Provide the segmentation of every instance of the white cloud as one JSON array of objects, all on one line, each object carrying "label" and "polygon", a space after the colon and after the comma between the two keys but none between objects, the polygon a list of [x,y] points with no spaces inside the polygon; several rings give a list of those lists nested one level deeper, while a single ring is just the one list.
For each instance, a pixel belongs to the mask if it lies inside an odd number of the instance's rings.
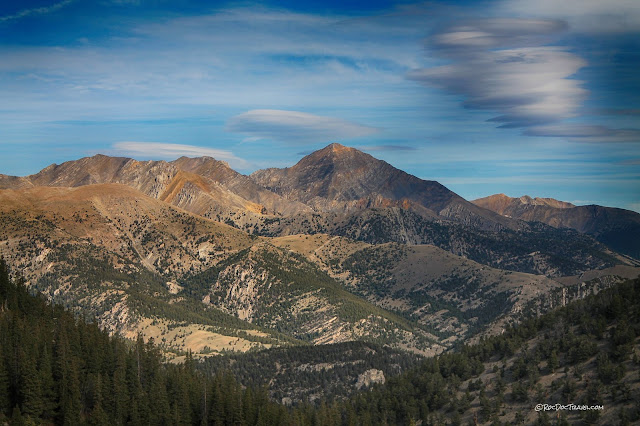
[{"label": "white cloud", "polygon": [[47,6],[22,10],[12,15],[0,16],[0,22],[4,22],[18,19],[23,18],[29,16],[39,15],[43,15],[54,12],[73,3],[76,0],[65,0],[58,3],[56,3],[50,6]]},{"label": "white cloud", "polygon": [[[443,66],[414,70],[407,74],[408,78],[428,85],[435,86],[465,97],[465,107],[493,110],[502,114],[491,120],[504,123],[504,127],[519,127],[552,122],[575,116],[577,110],[588,92],[581,87],[582,81],[569,78],[586,65],[584,60],[562,47],[544,46],[519,47],[504,49],[494,48],[510,42],[512,34],[518,40],[531,44],[534,40],[528,36],[555,31],[560,27],[555,23],[524,21],[520,39],[515,35],[517,20],[489,20],[490,25],[483,21],[468,24],[463,27],[455,27],[437,36],[434,44],[437,53],[452,59],[452,63]],[[500,28],[500,23],[504,24],[505,28]],[[467,32],[461,37],[460,32]]]},{"label": "white cloud", "polygon": [[560,19],[567,20],[572,31],[587,33],[610,33],[614,34],[625,33],[640,33],[640,1],[636,0],[520,0],[506,0],[501,3],[500,11],[511,14],[515,13],[522,16]]},{"label": "white cloud", "polygon": [[538,45],[550,35],[566,30],[567,26],[564,21],[556,20],[501,18],[487,18],[487,19],[467,21],[459,23],[436,35],[429,41],[434,47],[449,54],[455,54],[456,48],[464,51],[502,47],[502,48],[515,46],[520,47],[532,45]]},{"label": "white cloud", "polygon": [[169,159],[173,160],[181,156],[195,157],[206,156],[212,157],[218,160],[227,161],[232,167],[245,168],[249,165],[245,160],[237,157],[229,151],[191,145],[147,142],[121,141],[113,144],[113,148],[120,154],[133,156],[138,155],[143,156],[148,158]]},{"label": "white cloud", "polygon": [[231,118],[227,123],[226,130],[232,132],[236,132],[248,135],[254,140],[258,138],[270,139],[295,144],[301,144],[317,142],[325,142],[362,137],[378,132],[377,128],[362,125],[337,118],[322,116],[295,111],[263,109],[249,111]]}]

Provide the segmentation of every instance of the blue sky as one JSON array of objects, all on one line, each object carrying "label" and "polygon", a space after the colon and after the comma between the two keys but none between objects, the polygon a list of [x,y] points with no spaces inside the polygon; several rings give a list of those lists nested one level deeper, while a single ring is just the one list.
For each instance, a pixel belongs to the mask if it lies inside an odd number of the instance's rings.
[{"label": "blue sky", "polygon": [[469,200],[495,193],[551,197],[579,204],[601,204],[640,211],[640,60],[640,0],[514,0],[438,2],[328,1],[221,2],[154,0],[29,0],[18,2],[0,1],[0,174],[31,175],[48,165],[99,153],[145,159],[174,159],[181,155],[209,155],[227,162],[239,172],[248,173],[260,168],[291,166],[307,153],[334,142],[356,147],[419,177],[439,181]]}]

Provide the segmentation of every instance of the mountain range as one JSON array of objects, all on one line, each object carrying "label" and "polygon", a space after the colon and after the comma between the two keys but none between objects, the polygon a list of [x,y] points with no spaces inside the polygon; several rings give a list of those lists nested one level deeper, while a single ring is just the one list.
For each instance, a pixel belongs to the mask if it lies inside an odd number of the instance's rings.
[{"label": "mountain range", "polygon": [[30,287],[86,316],[96,318],[101,327],[133,338],[139,333],[161,344],[168,356],[180,360],[189,349],[198,356],[281,346],[336,343],[359,340],[427,356],[481,335],[498,333],[516,320],[586,296],[639,273],[638,238],[624,238],[639,231],[640,215],[631,211],[595,206],[578,207],[554,200],[495,196],[469,202],[435,181],[419,179],[356,149],[332,144],[305,157],[291,168],[259,170],[247,177],[231,169],[227,163],[206,157],[155,162],[99,155],[48,167],[36,174],[24,177],[0,175],[0,254],[22,275]]},{"label": "mountain range", "polygon": [[498,194],[472,201],[476,205],[493,211],[504,216],[529,221],[541,222],[557,228],[570,228],[591,236],[616,251],[630,256],[634,258],[640,258],[640,214],[627,210],[593,205],[579,206],[549,198],[533,198],[526,196],[512,198],[502,194]]}]

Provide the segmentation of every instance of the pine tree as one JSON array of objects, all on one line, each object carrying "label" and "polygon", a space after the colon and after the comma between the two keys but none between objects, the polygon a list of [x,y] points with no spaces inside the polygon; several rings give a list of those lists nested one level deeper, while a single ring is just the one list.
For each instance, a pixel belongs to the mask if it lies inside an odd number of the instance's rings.
[{"label": "pine tree", "polygon": [[222,394],[220,389],[219,376],[214,378],[210,394],[211,396],[209,404],[209,417],[208,424],[216,426],[224,424],[224,404],[222,398]]},{"label": "pine tree", "polygon": [[89,385],[91,393],[90,396],[90,405],[89,424],[97,426],[107,426],[111,424],[103,407],[102,380],[100,373],[90,376]]},{"label": "pine tree", "polygon": [[166,389],[165,378],[164,374],[156,374],[152,382],[148,396],[150,411],[150,424],[157,425],[170,424],[171,412]]},{"label": "pine tree", "polygon": [[553,373],[558,368],[559,364],[558,358],[556,350],[552,350],[551,354],[550,354],[548,362],[548,366],[549,370]]},{"label": "pine tree", "polygon": [[25,424],[25,420],[23,416],[22,415],[20,408],[16,405],[13,410],[11,418],[11,425],[14,426],[24,426]]},{"label": "pine tree", "polygon": [[252,425],[256,423],[257,419],[257,412],[256,408],[254,404],[254,395],[251,386],[244,391],[242,399],[242,405],[244,413],[244,417],[246,424]]},{"label": "pine tree", "polygon": [[0,344],[0,419],[4,413],[4,415],[8,415],[10,411],[11,404],[9,375],[6,366],[5,359],[3,351],[4,345]]},{"label": "pine tree", "polygon": [[52,419],[56,416],[56,412],[58,405],[55,381],[53,376],[52,361],[52,357],[47,345],[45,343],[39,362],[39,374],[41,386],[41,391],[43,410],[42,417],[46,419]]},{"label": "pine tree", "polygon": [[9,272],[5,261],[3,257],[0,257],[0,313],[8,308],[8,304],[7,302],[11,293],[13,292],[14,287],[10,281],[9,276]]},{"label": "pine tree", "polygon": [[126,361],[124,348],[116,348],[115,370],[113,372],[112,387],[113,391],[110,396],[111,401],[114,425],[124,425],[127,415],[127,407],[129,399],[129,389],[127,385],[126,368]]},{"label": "pine tree", "polygon": [[41,382],[34,360],[33,354],[28,354],[28,356],[22,348],[19,352],[19,363],[20,367],[19,378],[19,397],[22,414],[35,418],[39,418],[43,411],[43,402],[41,390]]},{"label": "pine tree", "polygon": [[[189,392],[186,382],[185,374],[181,374],[174,378],[175,386],[174,390],[172,393],[174,400],[174,404],[176,408],[175,412],[177,417],[176,420],[176,424],[183,425],[188,425],[192,424],[191,408]],[[177,372],[183,373],[182,369]]]}]

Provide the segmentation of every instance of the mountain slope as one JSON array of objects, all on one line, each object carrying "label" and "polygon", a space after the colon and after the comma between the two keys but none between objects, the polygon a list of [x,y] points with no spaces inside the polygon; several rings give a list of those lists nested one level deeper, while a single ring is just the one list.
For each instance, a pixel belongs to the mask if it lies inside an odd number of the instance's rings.
[{"label": "mountain slope", "polygon": [[575,206],[569,203],[551,199],[532,198],[527,196],[512,198],[502,194],[498,194],[472,201],[477,205],[503,215],[522,220],[542,222],[557,228],[570,228],[589,235],[618,252],[640,259],[640,214],[627,210],[594,205],[582,206]]},{"label": "mountain slope", "polygon": [[[330,233],[373,243],[396,242],[411,244],[433,244],[451,252],[498,268],[551,276],[576,275],[591,269],[604,268],[628,261],[595,242],[590,237],[506,217],[468,202],[436,182],[419,179],[355,149],[333,144],[306,157],[290,169],[269,169],[256,172],[249,178],[230,169],[226,163],[209,158],[181,158],[169,163],[162,161],[143,161],[98,155],[47,167],[37,174],[21,178],[0,175],[0,188],[27,188],[37,185],[75,187],[97,183],[119,183],[136,189],[147,195],[201,216],[225,223],[254,235],[277,236],[305,233]],[[609,242],[611,233],[604,232],[601,240]]]},{"label": "mountain slope", "polygon": [[232,214],[277,214],[309,211],[309,208],[299,203],[293,203],[255,184],[248,178],[232,170],[227,163],[208,157],[193,159],[183,157],[170,163],[163,161],[138,161],[128,158],[96,155],[58,165],[54,164],[33,175],[20,178],[10,176],[0,175],[0,188],[9,189],[17,189],[34,186],[74,187],[105,183],[117,183],[126,185],[138,190],[151,197],[160,199],[194,213],[207,217],[225,218]]},{"label": "mountain slope", "polygon": [[250,177],[257,183],[287,198],[305,203],[318,212],[348,212],[365,208],[397,206],[412,209],[428,217],[440,217],[485,229],[518,228],[518,223],[473,205],[437,182],[423,180],[399,170],[387,163],[355,149],[334,143],[305,157],[292,167],[284,169],[267,169],[254,172]]},{"label": "mountain slope", "polygon": [[640,412],[637,402],[640,395],[638,352],[640,348],[640,280],[635,280],[620,285],[582,301],[568,305],[539,318],[532,318],[498,336],[483,341],[476,345],[463,347],[458,351],[427,359],[419,366],[367,392],[360,393],[336,405],[323,407],[320,414],[314,413],[306,418],[330,419],[319,424],[558,424],[603,424],[637,424],[640,420]]},{"label": "mountain slope", "polygon": [[521,230],[487,231],[445,220],[433,220],[411,210],[399,207],[366,209],[347,214],[327,213],[317,213],[265,219],[250,230],[254,234],[273,237],[291,235],[324,233],[374,244],[393,242],[416,245],[431,244],[455,254],[495,268],[554,277],[579,274],[588,270],[605,268],[618,264],[632,264],[628,259],[612,251],[589,236],[570,229],[558,229],[539,223],[531,223]]},{"label": "mountain slope", "polygon": [[164,363],[158,346],[139,337],[133,344],[117,336],[110,336],[95,325],[80,320],[68,309],[47,303],[40,296],[31,295],[19,280],[10,280],[4,261],[0,258],[0,425],[122,425],[127,424],[160,425],[244,424],[252,425],[285,423],[288,413],[286,408],[270,401],[266,390],[255,387],[242,387],[229,375],[217,371],[209,375],[196,371],[196,363],[189,355],[181,366]]},{"label": "mountain slope", "polygon": [[182,277],[210,267],[252,244],[255,239],[229,226],[194,216],[123,185],[109,184],[66,188],[37,187],[20,191],[8,190],[0,191],[0,219],[3,225],[0,231],[0,255],[20,271],[32,289],[40,291],[51,300],[74,308],[83,315],[96,318],[102,328],[134,338],[138,332],[162,342],[166,349],[176,353],[190,349],[196,352],[218,351],[223,348],[244,351],[256,346],[291,343],[293,339],[250,324],[193,300],[188,289],[184,289],[179,283]]},{"label": "mountain slope", "polygon": [[298,235],[274,238],[272,243],[304,256],[318,265],[347,289],[387,309],[412,318],[425,325],[444,342],[448,345],[485,333],[500,333],[506,325],[536,313],[540,313],[583,297],[592,292],[597,292],[627,277],[636,278],[640,273],[640,268],[629,267],[598,271],[599,275],[553,280],[543,276],[495,269],[455,255],[431,245],[411,245],[391,243],[373,245],[335,236],[317,234],[312,236]]},{"label": "mountain slope", "polygon": [[435,343],[435,336],[430,335],[415,323],[374,305],[367,301],[347,291],[335,280],[306,258],[265,242],[256,244],[216,266],[216,280],[210,280],[210,286],[204,297],[206,303],[252,323],[316,344],[336,343],[356,340],[374,342],[423,354],[433,354],[442,350],[442,346]]},{"label": "mountain slope", "polygon": [[0,190],[0,218],[4,224],[0,232],[0,254],[22,271],[28,283],[54,301],[76,307],[86,315],[95,316],[104,328],[132,337],[140,332],[161,342],[176,353],[188,349],[201,353],[248,350],[254,347],[311,342],[315,344],[356,340],[383,340],[387,344],[425,353],[441,350],[434,338],[413,323],[349,293],[312,263],[271,245],[263,238],[252,236],[224,224],[196,216],[121,184],[100,184],[68,188],[35,187],[25,190]]},{"label": "mountain slope", "polygon": [[226,162],[216,160],[210,157],[204,157],[194,158],[182,157],[170,163],[182,170],[196,174],[219,184],[231,192],[251,202],[264,206],[266,213],[287,215],[295,213],[310,211],[311,209],[301,203],[284,199],[278,195],[256,184],[252,179],[233,170],[229,166]]}]

